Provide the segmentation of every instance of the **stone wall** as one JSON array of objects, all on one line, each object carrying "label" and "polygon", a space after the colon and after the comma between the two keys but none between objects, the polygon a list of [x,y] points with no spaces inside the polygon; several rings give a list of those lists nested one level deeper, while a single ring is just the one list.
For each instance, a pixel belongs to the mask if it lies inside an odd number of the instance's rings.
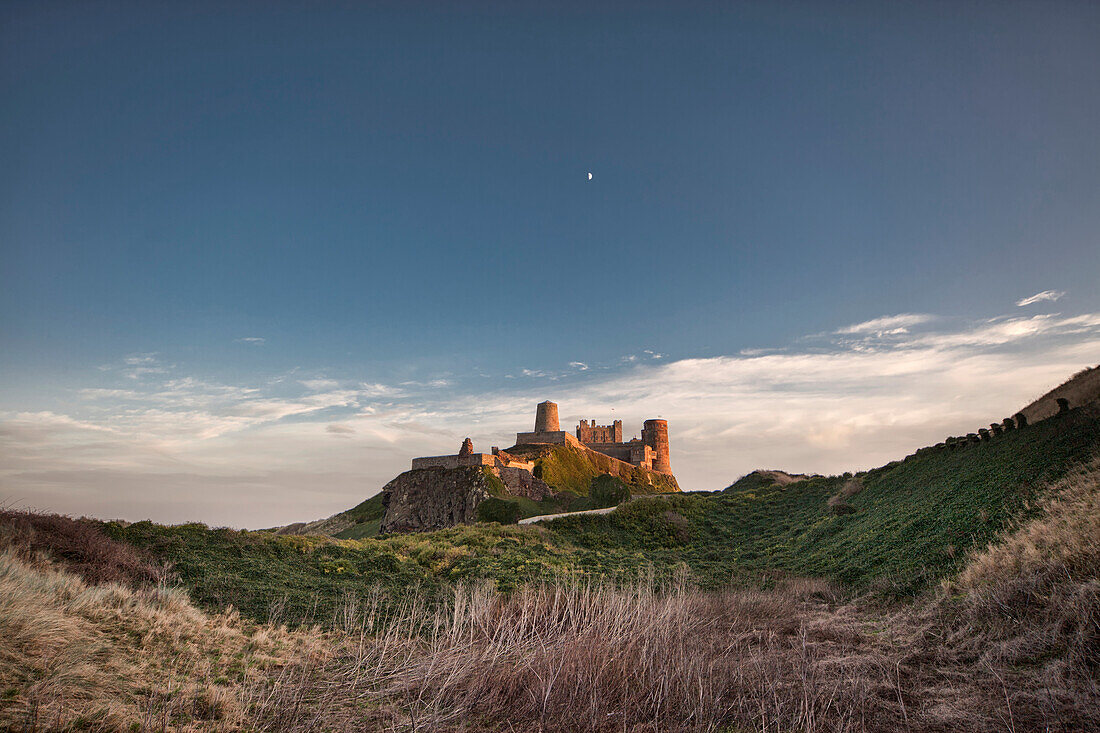
[{"label": "stone wall", "polygon": [[553,495],[553,491],[549,485],[534,476],[529,470],[516,467],[503,467],[490,470],[499,477],[509,493],[514,496],[523,496],[536,501],[540,501]]},{"label": "stone wall", "polygon": [[441,468],[450,469],[462,467],[481,466],[493,466],[497,463],[493,455],[481,453],[471,453],[454,455],[421,457],[412,459],[411,469],[418,470],[432,468]]},{"label": "stone wall", "polygon": [[553,444],[565,444],[580,445],[580,443],[572,434],[562,431],[555,431],[553,432],[541,432],[517,433],[516,438],[516,445],[528,445],[544,443]]},{"label": "stone wall", "polygon": [[616,420],[610,425],[596,425],[595,421],[581,420],[576,429],[576,436],[579,441],[586,444],[592,444],[597,443],[601,444],[622,443],[622,420]]},{"label": "stone wall", "polygon": [[637,466],[652,470],[655,454],[651,448],[640,441],[633,441],[626,443],[596,443],[586,444],[585,447],[621,461]]}]

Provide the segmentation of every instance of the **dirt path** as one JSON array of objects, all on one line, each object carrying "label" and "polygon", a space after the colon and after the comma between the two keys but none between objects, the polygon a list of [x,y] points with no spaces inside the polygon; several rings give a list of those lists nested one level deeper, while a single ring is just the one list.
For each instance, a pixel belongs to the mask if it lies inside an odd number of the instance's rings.
[{"label": "dirt path", "polygon": [[577,515],[600,514],[606,514],[613,511],[618,507],[608,507],[606,508],[544,515],[538,515],[519,520],[518,524],[527,524]]}]

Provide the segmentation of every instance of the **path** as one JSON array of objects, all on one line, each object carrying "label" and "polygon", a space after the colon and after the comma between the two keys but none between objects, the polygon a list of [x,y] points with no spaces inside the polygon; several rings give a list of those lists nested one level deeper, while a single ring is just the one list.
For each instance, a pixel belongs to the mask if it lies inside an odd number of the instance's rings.
[{"label": "path", "polygon": [[518,524],[528,524],[538,522],[551,520],[569,516],[595,514],[606,514],[613,511],[618,507],[608,507],[605,508],[544,515],[538,515],[519,520]]}]

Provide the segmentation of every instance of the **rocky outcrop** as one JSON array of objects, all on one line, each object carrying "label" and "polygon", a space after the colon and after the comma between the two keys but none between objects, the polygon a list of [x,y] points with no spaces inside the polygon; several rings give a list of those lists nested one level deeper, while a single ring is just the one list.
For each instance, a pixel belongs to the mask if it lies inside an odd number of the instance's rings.
[{"label": "rocky outcrop", "polygon": [[476,521],[477,506],[490,496],[490,485],[484,472],[478,467],[432,468],[406,471],[389,482],[382,490],[383,513],[381,533],[399,532],[428,531]]},{"label": "rocky outcrop", "polygon": [[520,468],[501,467],[490,470],[501,479],[508,493],[513,496],[521,496],[537,501],[551,497],[554,493],[550,486],[540,479],[533,476],[530,471]]}]

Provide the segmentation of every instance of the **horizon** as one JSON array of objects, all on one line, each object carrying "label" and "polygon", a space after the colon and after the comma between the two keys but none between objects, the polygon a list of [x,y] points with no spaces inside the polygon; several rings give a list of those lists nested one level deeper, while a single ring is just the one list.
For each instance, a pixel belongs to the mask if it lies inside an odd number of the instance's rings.
[{"label": "horizon", "polygon": [[413,457],[453,453],[467,435],[482,452],[530,428],[538,401],[558,402],[563,430],[582,419],[622,420],[628,438],[651,416],[669,420],[672,469],[684,490],[722,488],[755,468],[829,474],[868,469],[1007,416],[1100,358],[1100,19],[1100,7],[1058,2],[937,6],[925,3],[715,7],[704,3],[542,7],[536,4],[269,5],[265,12],[210,3],[172,7],[12,3],[0,10],[0,158],[8,162],[0,179],[0,502],[67,514],[259,528],[329,517],[380,491]]}]

